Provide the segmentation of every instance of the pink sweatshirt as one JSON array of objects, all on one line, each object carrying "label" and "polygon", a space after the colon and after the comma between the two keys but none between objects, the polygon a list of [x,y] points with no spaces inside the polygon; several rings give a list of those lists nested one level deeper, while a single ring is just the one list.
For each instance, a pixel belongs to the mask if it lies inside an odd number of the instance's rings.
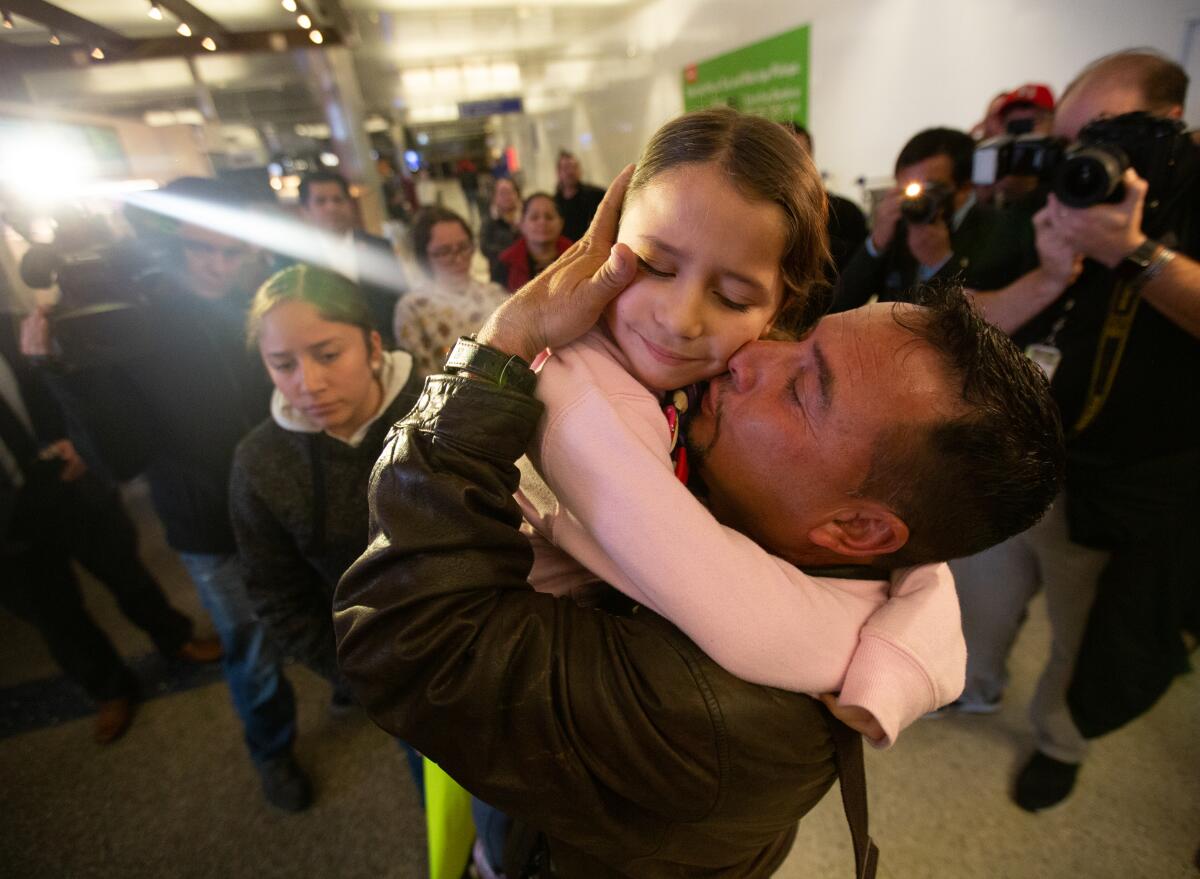
[{"label": "pink sweatshirt", "polygon": [[561,594],[597,577],[675,624],[717,663],[748,682],[813,694],[840,691],[840,703],[869,709],[886,732],[878,747],[890,747],[900,731],[921,715],[957,698],[964,686],[966,653],[953,579],[946,564],[926,565],[895,572],[893,581],[857,581],[809,576],[721,523],[673,476],[668,428],[658,400],[627,371],[623,354],[601,331],[596,330],[553,354],[541,368],[537,394],[547,409],[532,443],[517,499],[534,533],[535,565],[530,581],[537,589]]}]

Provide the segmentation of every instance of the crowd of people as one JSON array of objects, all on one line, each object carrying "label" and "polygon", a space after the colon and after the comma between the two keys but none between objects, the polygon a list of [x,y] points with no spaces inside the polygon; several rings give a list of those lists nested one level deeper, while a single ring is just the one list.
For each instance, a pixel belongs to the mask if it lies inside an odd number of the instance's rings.
[{"label": "crowd of people", "polygon": [[[331,712],[363,707],[402,746],[420,786],[423,754],[475,795],[481,875],[768,877],[785,858],[800,820],[841,775],[860,875],[872,875],[877,854],[867,835],[860,738],[887,749],[920,717],[996,711],[1004,694],[1007,658],[1033,593],[1044,589],[1054,645],[1031,709],[1036,748],[1013,783],[1014,802],[1034,813],[1070,796],[1090,740],[1144,713],[1188,665],[1183,631],[1198,631],[1197,564],[1185,551],[1200,496],[1200,404],[1191,385],[1161,379],[1200,374],[1200,147],[1181,125],[1188,77],[1163,56],[1131,50],[1092,63],[1058,97],[1038,83],[998,94],[975,131],[927,128],[907,140],[869,224],[854,203],[825,191],[808,130],[717,107],[668,121],[606,192],[583,181],[578,157],[559,154],[557,190],[523,195],[515,180],[500,178],[479,218],[431,205],[412,215],[410,247],[421,277],[408,275],[387,242],[360,230],[348,181],[327,171],[303,179],[299,218],[313,234],[306,252],[273,253],[222,225],[182,216],[137,228],[138,280],[115,356],[66,344],[88,330],[87,316],[38,309],[0,349],[0,562],[16,576],[0,598],[39,629],[58,665],[97,702],[96,741],[114,741],[134,718],[137,682],[81,605],[72,558],[97,575],[164,655],[195,663],[219,660],[267,801],[288,812],[307,808],[315,793],[293,751],[297,713],[282,663],[292,657],[329,681]],[[114,484],[143,474],[157,510],[218,637],[199,640],[138,558],[135,533]],[[1110,189],[1086,204],[1053,173],[1076,144],[1118,144]],[[218,181],[183,178],[161,194],[236,216],[250,210],[242,194]],[[1012,149],[1010,137],[1054,160],[978,180],[979,148]]]}]

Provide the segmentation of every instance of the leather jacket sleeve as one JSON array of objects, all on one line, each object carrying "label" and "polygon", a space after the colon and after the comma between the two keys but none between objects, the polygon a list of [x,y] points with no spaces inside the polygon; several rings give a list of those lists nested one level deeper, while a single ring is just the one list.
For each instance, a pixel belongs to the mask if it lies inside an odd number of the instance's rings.
[{"label": "leather jacket sleeve", "polygon": [[689,641],[647,610],[619,616],[533,591],[526,582],[533,558],[512,495],[519,482],[515,461],[524,453],[542,407],[534,398],[469,379],[433,376],[415,409],[394,429],[373,474],[370,489],[371,533],[368,549],[339,582],[334,603],[339,662],[356,695],[378,725],[412,744],[483,800],[585,850],[619,841],[629,858],[656,851],[666,824],[702,820],[719,805],[723,767],[729,758],[721,713]]}]

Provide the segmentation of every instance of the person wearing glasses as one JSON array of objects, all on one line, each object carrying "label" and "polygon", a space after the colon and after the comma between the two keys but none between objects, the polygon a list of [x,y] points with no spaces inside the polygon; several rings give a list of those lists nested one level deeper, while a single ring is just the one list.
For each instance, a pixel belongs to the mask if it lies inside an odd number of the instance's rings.
[{"label": "person wearing glasses", "polygon": [[397,345],[413,355],[416,373],[422,377],[440,372],[447,355],[459,336],[472,334],[481,326],[485,318],[507,298],[507,293],[499,284],[478,281],[471,276],[471,264],[476,251],[474,236],[464,219],[457,214],[441,207],[429,207],[419,214],[412,229],[412,248],[418,262],[428,275],[429,280],[400,299],[396,307],[393,324]]}]

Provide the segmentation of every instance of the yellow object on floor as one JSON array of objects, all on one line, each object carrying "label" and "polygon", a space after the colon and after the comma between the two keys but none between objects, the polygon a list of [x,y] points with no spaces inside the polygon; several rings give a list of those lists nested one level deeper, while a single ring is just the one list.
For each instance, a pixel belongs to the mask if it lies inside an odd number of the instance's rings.
[{"label": "yellow object on floor", "polygon": [[423,758],[429,873],[430,879],[460,879],[468,862],[476,833],[471,812],[471,795],[428,758]]}]

